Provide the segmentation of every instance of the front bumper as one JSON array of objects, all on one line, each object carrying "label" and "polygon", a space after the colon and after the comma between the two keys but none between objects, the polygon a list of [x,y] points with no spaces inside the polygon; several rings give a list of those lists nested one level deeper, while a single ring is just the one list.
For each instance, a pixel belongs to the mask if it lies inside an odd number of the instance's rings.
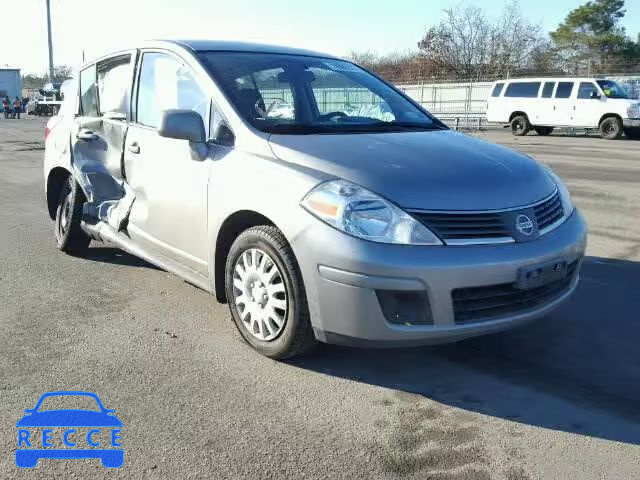
[{"label": "front bumper", "polygon": [[626,118],[624,119],[623,120],[623,126],[626,128],[640,128],[640,119],[634,119]]},{"label": "front bumper", "polygon": [[[545,315],[569,296],[577,286],[580,263],[586,247],[586,225],[580,213],[576,211],[559,227],[540,238],[530,242],[494,245],[428,247],[379,244],[351,237],[317,221],[293,240],[291,244],[298,260],[305,285],[312,323],[317,339],[329,343],[374,346],[395,346],[443,343],[501,330]],[[562,259],[569,263],[578,262],[573,276],[564,290],[542,305],[480,321],[456,323],[452,293],[455,289],[498,285],[516,282],[519,268],[549,262]],[[429,325],[407,325],[389,322],[383,313],[376,291],[427,292],[433,323]]]}]

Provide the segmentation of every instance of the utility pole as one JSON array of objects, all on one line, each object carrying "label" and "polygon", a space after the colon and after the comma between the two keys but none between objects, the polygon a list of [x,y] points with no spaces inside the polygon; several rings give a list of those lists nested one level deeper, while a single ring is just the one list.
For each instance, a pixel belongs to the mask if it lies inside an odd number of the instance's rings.
[{"label": "utility pole", "polygon": [[50,0],[46,0],[47,19],[48,37],[48,44],[49,66],[49,80],[53,83],[54,72],[53,55],[52,36],[51,23]]}]

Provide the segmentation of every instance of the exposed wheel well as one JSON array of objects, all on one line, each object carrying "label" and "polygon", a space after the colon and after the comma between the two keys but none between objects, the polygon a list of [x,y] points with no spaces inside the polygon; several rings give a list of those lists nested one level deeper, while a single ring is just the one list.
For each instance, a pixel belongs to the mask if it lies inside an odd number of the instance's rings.
[{"label": "exposed wheel well", "polygon": [[512,113],[509,118],[509,122],[510,122],[517,116],[524,116],[527,118],[528,118],[527,114],[524,112],[520,111],[516,111]]},{"label": "exposed wheel well", "polygon": [[64,184],[67,180],[70,174],[69,171],[61,167],[56,167],[50,171],[47,179],[46,198],[49,215],[52,220],[55,220],[57,206],[61,191]]},{"label": "exposed wheel well", "polygon": [[273,222],[266,217],[254,211],[247,210],[243,210],[234,213],[224,221],[219,231],[217,238],[215,251],[214,276],[214,287],[217,300],[221,303],[226,303],[225,286],[225,270],[227,257],[231,247],[236,238],[245,230],[254,226],[265,225],[275,226]]},{"label": "exposed wheel well", "polygon": [[606,113],[608,114],[604,114],[600,119],[598,123],[598,126],[600,126],[603,121],[608,118],[612,117],[616,118],[622,122],[622,117],[621,119],[620,115],[612,113]]}]

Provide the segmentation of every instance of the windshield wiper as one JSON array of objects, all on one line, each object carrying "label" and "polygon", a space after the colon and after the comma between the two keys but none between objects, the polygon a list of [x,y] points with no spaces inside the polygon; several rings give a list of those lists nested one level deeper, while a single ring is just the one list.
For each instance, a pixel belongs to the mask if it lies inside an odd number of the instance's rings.
[{"label": "windshield wiper", "polygon": [[330,127],[322,125],[302,124],[273,124],[275,125],[265,126],[262,130],[267,133],[282,134],[296,134],[303,135],[308,134],[329,133],[336,130]]},{"label": "windshield wiper", "polygon": [[378,128],[394,130],[393,129],[419,130],[424,131],[441,130],[445,129],[445,128],[433,123],[432,124],[428,124],[417,122],[411,122],[394,121],[390,122],[383,122],[372,124],[371,126]]}]

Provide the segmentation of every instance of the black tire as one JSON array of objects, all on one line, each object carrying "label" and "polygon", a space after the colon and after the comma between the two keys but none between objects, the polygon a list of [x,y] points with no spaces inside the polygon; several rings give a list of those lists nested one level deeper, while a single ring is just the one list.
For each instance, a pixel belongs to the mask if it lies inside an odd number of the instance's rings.
[{"label": "black tire", "polygon": [[534,129],[538,135],[542,136],[546,136],[551,134],[553,131],[553,127],[534,127]]},{"label": "black tire", "polygon": [[640,140],[640,127],[631,127],[624,129],[625,136],[629,139],[632,140]]},{"label": "black tire", "polygon": [[513,136],[523,136],[527,134],[531,129],[531,125],[526,115],[518,115],[511,120],[511,128]]},{"label": "black tire", "polygon": [[[248,229],[239,235],[232,245],[226,261],[225,274],[225,285],[226,295],[232,317],[238,330],[246,342],[263,355],[275,359],[282,360],[298,356],[309,351],[316,343],[310,320],[305,289],[296,259],[286,239],[278,229],[272,226],[257,226]],[[235,291],[242,292],[239,288],[234,287],[234,272],[241,255],[253,249],[259,249],[268,255],[278,269],[284,286],[287,304],[283,325],[279,334],[271,340],[262,340],[252,334],[242,320],[239,308],[236,304]]]},{"label": "black tire", "polygon": [[69,176],[62,187],[56,211],[54,232],[58,248],[66,253],[75,254],[79,254],[86,251],[92,239],[81,229],[81,224],[83,205],[86,199],[79,185],[72,176]]},{"label": "black tire", "polygon": [[621,136],[623,131],[622,124],[621,120],[616,117],[607,117],[601,122],[600,127],[600,132],[601,138],[609,140],[613,140],[617,139]]}]

